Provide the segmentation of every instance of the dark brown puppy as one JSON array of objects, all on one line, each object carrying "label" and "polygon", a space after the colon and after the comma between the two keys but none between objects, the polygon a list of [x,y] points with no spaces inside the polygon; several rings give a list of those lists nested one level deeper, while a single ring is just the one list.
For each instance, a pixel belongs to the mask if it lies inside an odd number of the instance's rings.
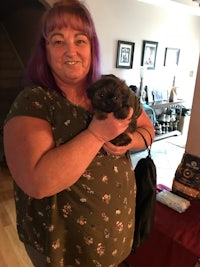
[{"label": "dark brown puppy", "polygon": [[[94,83],[88,88],[87,93],[88,97],[91,101],[94,113],[97,119],[102,120],[106,118],[109,113],[113,112],[114,116],[118,119],[124,119],[128,116],[130,107],[135,107],[135,101],[138,101],[133,93],[124,81],[115,76],[111,74],[109,75],[104,75],[98,80]],[[136,127],[136,119],[133,115],[131,120],[129,126],[126,131],[111,141],[114,145],[121,146],[127,145],[131,142],[131,138],[125,132],[130,132],[131,133],[135,131]]]}]

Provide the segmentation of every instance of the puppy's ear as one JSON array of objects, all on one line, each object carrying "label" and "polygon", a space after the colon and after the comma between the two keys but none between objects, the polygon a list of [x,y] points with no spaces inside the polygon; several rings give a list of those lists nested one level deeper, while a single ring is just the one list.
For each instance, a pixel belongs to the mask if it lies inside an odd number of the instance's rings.
[{"label": "puppy's ear", "polygon": [[101,78],[106,79],[111,79],[109,78],[115,79],[119,79],[113,74],[106,74],[101,76],[103,77]]},{"label": "puppy's ear", "polygon": [[96,91],[97,93],[98,88],[100,88],[99,84],[101,80],[99,80],[97,81],[88,87],[87,92],[87,94],[88,98],[92,100],[94,98]]},{"label": "puppy's ear", "polygon": [[87,97],[90,99],[92,99],[94,95],[94,88],[92,88],[92,86],[88,88],[87,91]]},{"label": "puppy's ear", "polygon": [[128,93],[129,91],[129,89],[125,81],[124,80],[120,80],[119,82],[120,86],[124,93]]}]

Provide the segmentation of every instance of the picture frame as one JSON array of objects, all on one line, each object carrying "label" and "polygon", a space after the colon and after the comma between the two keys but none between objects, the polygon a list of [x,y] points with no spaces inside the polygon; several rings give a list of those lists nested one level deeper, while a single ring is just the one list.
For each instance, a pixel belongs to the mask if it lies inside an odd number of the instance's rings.
[{"label": "picture frame", "polygon": [[133,64],[133,57],[134,53],[135,43],[126,41],[118,40],[117,47],[117,53],[116,64],[116,68],[120,68],[131,69]]},{"label": "picture frame", "polygon": [[152,41],[150,41],[144,40],[143,43],[142,51],[141,66],[144,66],[144,68],[153,70],[154,68],[155,70],[156,60],[158,46],[158,42]]},{"label": "picture frame", "polygon": [[180,49],[178,48],[170,48],[166,47],[165,50],[164,62],[164,66],[171,67],[178,66],[180,54]]}]

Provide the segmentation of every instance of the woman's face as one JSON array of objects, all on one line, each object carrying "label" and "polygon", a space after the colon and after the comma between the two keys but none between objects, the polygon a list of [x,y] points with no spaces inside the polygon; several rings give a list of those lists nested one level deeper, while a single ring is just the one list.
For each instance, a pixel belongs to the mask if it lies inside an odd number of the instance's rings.
[{"label": "woman's face", "polygon": [[90,41],[86,35],[82,32],[78,30],[75,30],[69,27],[66,28],[56,29],[51,32],[48,37],[48,41],[46,42],[47,60],[51,69],[58,86],[62,87],[67,84],[76,84],[85,80],[90,69],[91,61],[91,46]]}]

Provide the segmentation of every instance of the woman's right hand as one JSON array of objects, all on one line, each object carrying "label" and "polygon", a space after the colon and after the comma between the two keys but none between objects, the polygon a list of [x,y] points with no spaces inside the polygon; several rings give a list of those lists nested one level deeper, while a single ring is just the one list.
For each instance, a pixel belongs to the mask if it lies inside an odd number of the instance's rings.
[{"label": "woman's right hand", "polygon": [[128,115],[127,118],[123,119],[124,120],[116,119],[113,114],[114,113],[109,113],[106,119],[102,120],[98,120],[94,115],[92,120],[88,128],[88,130],[100,140],[104,142],[104,143],[109,141],[113,139],[122,133],[128,128],[131,118],[132,118],[133,110],[131,107]]}]

